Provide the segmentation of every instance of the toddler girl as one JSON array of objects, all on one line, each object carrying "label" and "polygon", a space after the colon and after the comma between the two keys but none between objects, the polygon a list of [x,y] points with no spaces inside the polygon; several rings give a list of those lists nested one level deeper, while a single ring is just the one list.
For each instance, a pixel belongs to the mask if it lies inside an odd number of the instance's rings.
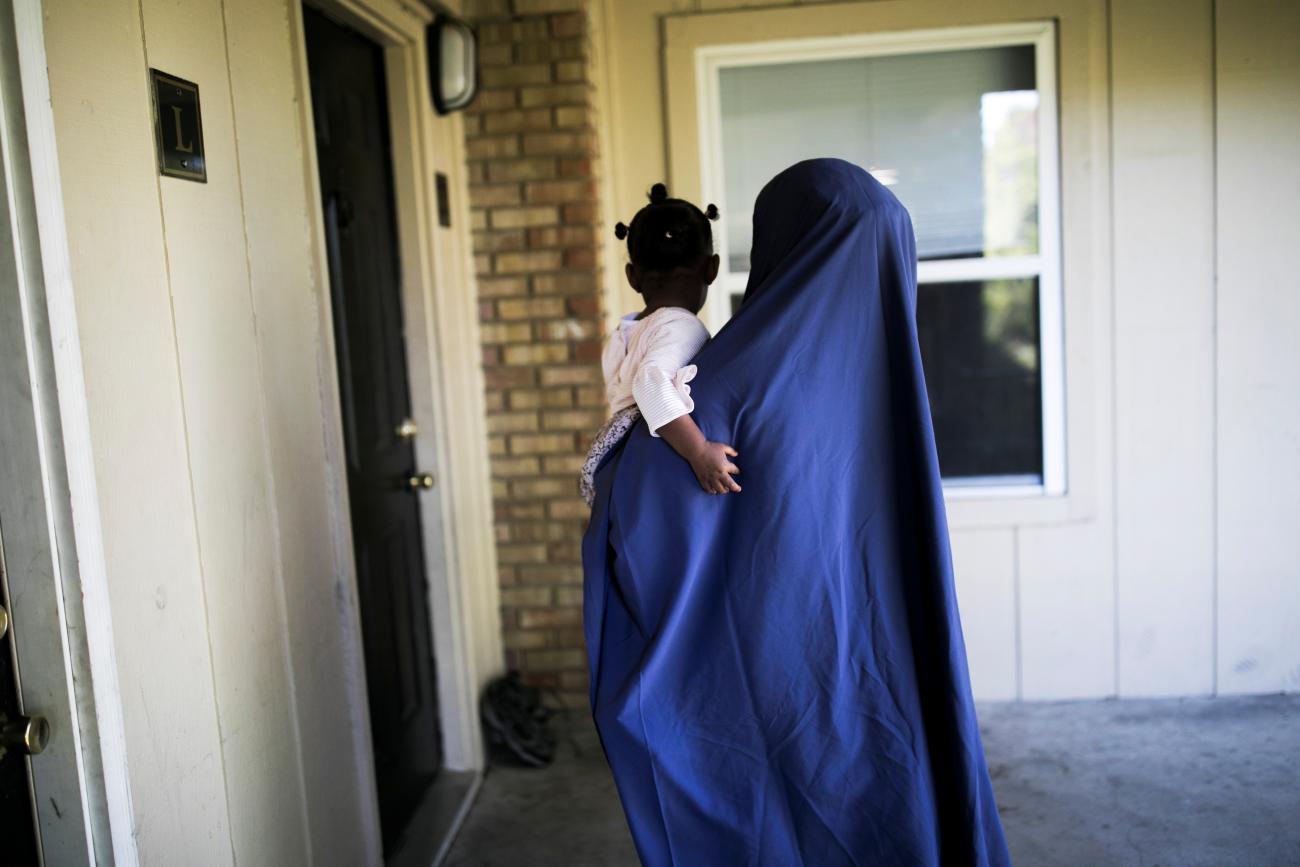
[{"label": "toddler girl", "polygon": [[613,414],[596,437],[581,473],[581,490],[589,506],[594,500],[593,475],[602,458],[641,417],[654,437],[662,437],[691,467],[703,490],[723,494],[742,490],[732,476],[740,471],[730,459],[738,454],[729,444],[708,441],[689,415],[694,407],[688,384],[698,370],[689,362],[709,338],[708,330],[696,316],[719,269],[719,257],[713,253],[710,221],[718,218],[717,208],[710,203],[705,212],[686,200],[669,198],[664,183],[652,186],[649,203],[635,215],[630,225],[616,224],[615,236],[627,241],[630,262],[626,267],[627,282],[644,297],[645,309],[623,316],[601,356],[607,395]]}]

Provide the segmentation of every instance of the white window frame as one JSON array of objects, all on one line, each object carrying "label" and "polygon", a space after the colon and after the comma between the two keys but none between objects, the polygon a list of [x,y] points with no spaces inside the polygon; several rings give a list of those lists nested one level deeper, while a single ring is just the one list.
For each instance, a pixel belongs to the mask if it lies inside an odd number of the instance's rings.
[{"label": "white window frame", "polygon": [[[1026,277],[1038,277],[1043,471],[1041,484],[1015,475],[944,480],[945,496],[951,499],[1000,499],[1065,495],[1067,489],[1061,231],[1059,119],[1056,73],[1056,29],[1053,21],[859,34],[701,47],[695,52],[701,182],[704,201],[722,202],[724,195],[719,73],[725,68],[1024,45],[1032,46],[1035,54],[1035,84],[1039,95],[1038,124],[1039,249],[1037,255],[918,262],[918,284]],[[730,317],[731,296],[744,291],[749,274],[730,272],[725,209],[716,235],[721,262],[718,280],[701,315],[715,333]]]}]

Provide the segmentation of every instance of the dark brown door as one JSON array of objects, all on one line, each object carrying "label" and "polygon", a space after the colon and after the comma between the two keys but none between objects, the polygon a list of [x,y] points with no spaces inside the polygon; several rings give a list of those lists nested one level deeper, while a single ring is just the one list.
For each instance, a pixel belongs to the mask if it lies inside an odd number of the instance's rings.
[{"label": "dark brown door", "polygon": [[393,175],[382,48],[356,32],[305,7],[304,18],[328,256],[355,551],[381,822],[386,853],[391,851],[439,769],[442,762],[424,556],[420,532],[420,495],[427,488],[410,483],[418,477],[412,440],[398,431],[411,412],[403,328]]},{"label": "dark brown door", "polygon": [[2,546],[0,546],[0,631],[4,631],[0,638],[0,865],[35,865],[40,864],[28,754],[17,742],[22,717],[18,690],[12,633],[8,619],[9,604]]}]

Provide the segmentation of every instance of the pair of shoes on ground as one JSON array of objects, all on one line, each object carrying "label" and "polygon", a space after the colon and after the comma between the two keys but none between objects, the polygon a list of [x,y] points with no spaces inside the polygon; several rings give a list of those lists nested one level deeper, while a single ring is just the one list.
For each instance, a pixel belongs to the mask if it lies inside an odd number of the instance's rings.
[{"label": "pair of shoes on ground", "polygon": [[542,704],[539,690],[522,683],[519,672],[513,670],[488,684],[481,699],[480,710],[490,744],[499,752],[507,754],[518,762],[531,767],[543,767],[550,764],[555,754],[556,738],[551,728],[552,711]]}]

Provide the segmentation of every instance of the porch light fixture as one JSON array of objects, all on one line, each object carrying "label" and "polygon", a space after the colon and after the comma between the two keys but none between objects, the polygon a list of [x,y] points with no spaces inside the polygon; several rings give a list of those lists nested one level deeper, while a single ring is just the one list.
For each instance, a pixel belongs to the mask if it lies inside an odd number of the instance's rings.
[{"label": "porch light fixture", "polygon": [[465,107],[474,99],[478,88],[478,56],[476,34],[467,22],[439,12],[429,26],[426,35],[426,45],[431,94],[435,109],[440,114],[447,114]]}]

